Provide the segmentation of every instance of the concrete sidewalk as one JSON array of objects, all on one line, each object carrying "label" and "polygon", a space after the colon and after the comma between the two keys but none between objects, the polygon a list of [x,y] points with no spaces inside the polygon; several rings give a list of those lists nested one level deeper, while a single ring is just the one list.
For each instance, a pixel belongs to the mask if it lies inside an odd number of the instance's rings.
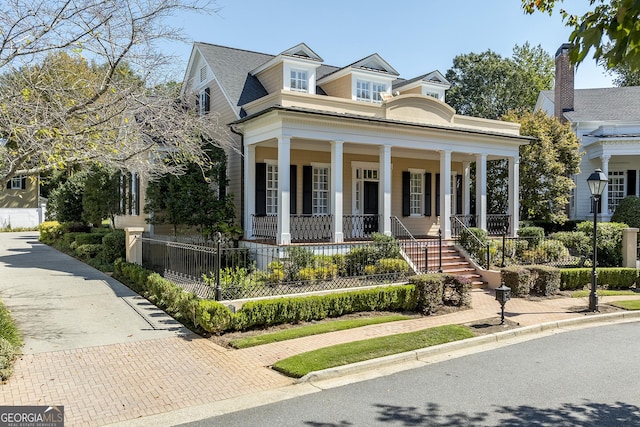
[{"label": "concrete sidewalk", "polygon": [[[491,291],[473,290],[473,308],[461,312],[353,329],[240,350],[229,350],[188,332],[159,310],[114,280],[78,261],[37,242],[37,233],[0,233],[0,298],[10,310],[25,335],[25,354],[16,362],[14,376],[0,388],[0,405],[64,405],[66,426],[94,426],[118,423],[125,425],[170,425],[319,390],[276,373],[268,367],[281,358],[330,345],[426,328],[439,325],[472,322],[499,316],[499,306]],[[588,306],[587,299],[557,298],[537,301],[513,299],[507,303],[507,317],[523,326],[568,319],[592,320],[596,315],[579,313],[575,308]],[[616,299],[640,298],[634,297],[600,297],[601,305]]]}]

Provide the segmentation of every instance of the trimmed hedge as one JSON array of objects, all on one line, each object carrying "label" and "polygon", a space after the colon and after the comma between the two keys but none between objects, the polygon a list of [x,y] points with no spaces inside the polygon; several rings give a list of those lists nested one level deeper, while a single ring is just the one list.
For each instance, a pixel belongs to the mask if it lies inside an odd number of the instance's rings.
[{"label": "trimmed hedge", "polygon": [[511,289],[511,295],[515,297],[520,297],[529,295],[531,288],[531,275],[530,270],[522,266],[509,266],[501,269],[501,281]]},{"label": "trimmed hedge", "polygon": [[[597,278],[597,284],[601,287],[611,289],[627,289],[634,285],[640,284],[640,270],[632,268],[596,268]],[[576,269],[561,269],[561,290],[578,290],[590,285],[592,280],[592,268],[578,268]]]},{"label": "trimmed hedge", "polygon": [[443,304],[461,306],[470,304],[470,281],[465,278],[445,275],[434,275],[412,276],[408,285],[383,287],[322,295],[279,298],[246,302],[239,311],[234,314],[228,308],[216,301],[201,300],[194,295],[185,292],[175,284],[137,265],[128,263],[120,259],[115,262],[114,277],[127,285],[190,327],[204,330],[211,333],[219,333],[230,330],[243,330],[266,327],[280,324],[316,320],[358,312],[373,311],[417,311],[428,314]]}]

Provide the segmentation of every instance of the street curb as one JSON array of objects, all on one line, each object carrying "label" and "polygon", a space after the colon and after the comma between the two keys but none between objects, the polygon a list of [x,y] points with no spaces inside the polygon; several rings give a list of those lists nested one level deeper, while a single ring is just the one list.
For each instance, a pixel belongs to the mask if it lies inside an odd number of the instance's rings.
[{"label": "street curb", "polygon": [[338,378],[344,376],[358,374],[364,372],[409,362],[423,361],[434,356],[442,355],[451,352],[475,347],[486,344],[502,342],[511,339],[533,335],[548,331],[579,326],[603,324],[635,320],[640,320],[640,311],[627,311],[597,315],[587,315],[575,318],[549,322],[471,338],[397,354],[318,371],[313,371],[298,379],[296,383],[307,383]]}]

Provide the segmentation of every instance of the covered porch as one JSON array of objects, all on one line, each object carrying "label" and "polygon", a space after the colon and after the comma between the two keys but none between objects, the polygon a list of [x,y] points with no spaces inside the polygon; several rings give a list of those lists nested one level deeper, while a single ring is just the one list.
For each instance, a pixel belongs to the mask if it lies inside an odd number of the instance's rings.
[{"label": "covered porch", "polygon": [[[508,235],[516,235],[518,225],[519,147],[528,141],[512,129],[494,130],[461,126],[440,126],[282,108],[271,108],[266,111],[238,122],[236,130],[242,132],[244,143],[244,167],[243,224],[245,240],[264,240],[279,244],[323,242],[341,243],[347,241],[370,239],[374,232],[397,236],[395,228],[397,223],[414,237],[441,235],[445,240],[455,236],[461,223],[503,235],[506,224]],[[508,163],[508,210],[492,215],[487,212],[487,161],[505,159]],[[471,205],[471,163],[475,161],[475,213]]]}]

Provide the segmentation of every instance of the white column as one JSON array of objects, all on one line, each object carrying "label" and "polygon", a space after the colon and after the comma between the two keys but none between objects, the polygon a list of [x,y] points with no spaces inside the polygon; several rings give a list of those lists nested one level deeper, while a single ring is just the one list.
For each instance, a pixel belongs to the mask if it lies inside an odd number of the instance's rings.
[{"label": "white column", "polygon": [[244,206],[244,216],[243,220],[244,236],[245,239],[250,239],[253,234],[253,216],[255,213],[255,176],[256,172],[255,151],[255,145],[245,145],[244,150],[244,187],[245,191]]},{"label": "white column", "polygon": [[380,147],[379,164],[380,162],[380,199],[382,208],[381,210],[383,227],[382,228],[382,233],[386,235],[391,235],[391,156],[391,145],[385,145]]},{"label": "white column", "polygon": [[278,138],[278,212],[277,235],[277,243],[286,245],[291,243],[290,221],[290,136],[282,136]]},{"label": "white column", "polygon": [[463,184],[462,182],[463,190],[463,207],[462,211],[463,215],[470,215],[470,203],[471,199],[470,194],[471,185],[470,172],[470,162],[463,162]]},{"label": "white column", "polygon": [[511,216],[511,229],[510,231],[512,236],[516,236],[519,225],[519,155],[508,159],[509,169],[508,167],[509,191],[509,213]]},{"label": "white column", "polygon": [[333,232],[333,242],[340,243],[344,241],[343,234],[343,141],[332,141],[331,144],[331,205],[330,204],[333,214],[333,222],[332,226]]},{"label": "white column", "polygon": [[478,218],[476,226],[484,230],[487,230],[487,154],[476,154],[476,214]]},{"label": "white column", "polygon": [[452,189],[451,182],[451,151],[440,151],[440,213],[440,227],[443,239],[451,239],[451,193]]},{"label": "white column", "polygon": [[[608,207],[608,203],[609,199],[608,192],[609,189],[608,184],[605,187],[601,197],[601,203],[602,209],[601,214],[604,220],[610,217]],[[603,155],[601,158],[602,166],[601,168],[604,175],[609,180],[608,173],[608,164],[612,155]]]}]

